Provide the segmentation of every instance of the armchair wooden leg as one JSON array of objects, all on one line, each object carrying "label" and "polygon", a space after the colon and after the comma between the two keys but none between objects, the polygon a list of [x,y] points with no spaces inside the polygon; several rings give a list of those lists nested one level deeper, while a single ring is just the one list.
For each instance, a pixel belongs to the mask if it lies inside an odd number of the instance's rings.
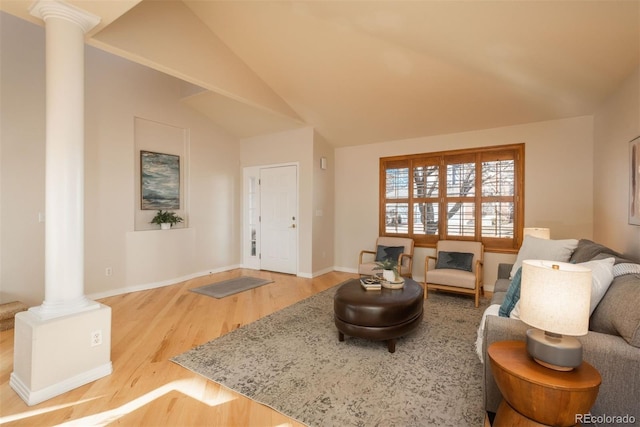
[{"label": "armchair wooden leg", "polygon": [[427,285],[428,284],[424,283],[423,282],[424,300],[428,299],[428,290]]}]

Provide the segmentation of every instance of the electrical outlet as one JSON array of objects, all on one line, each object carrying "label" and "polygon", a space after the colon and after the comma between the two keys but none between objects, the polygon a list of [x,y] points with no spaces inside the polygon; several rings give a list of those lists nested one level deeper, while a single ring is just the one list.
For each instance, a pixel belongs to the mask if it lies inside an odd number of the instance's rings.
[{"label": "electrical outlet", "polygon": [[105,270],[105,276],[111,276],[112,274],[112,268],[110,267],[106,267]]},{"label": "electrical outlet", "polygon": [[96,330],[92,332],[91,331],[90,342],[92,347],[94,346],[98,346],[102,344],[102,331],[100,330]]}]

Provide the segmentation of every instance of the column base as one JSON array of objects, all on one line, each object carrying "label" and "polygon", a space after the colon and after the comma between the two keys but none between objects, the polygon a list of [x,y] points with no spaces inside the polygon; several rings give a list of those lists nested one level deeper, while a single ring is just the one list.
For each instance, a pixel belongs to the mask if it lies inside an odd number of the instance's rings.
[{"label": "column base", "polygon": [[108,375],[112,374],[112,365],[110,357],[111,345],[111,307],[96,303],[98,308],[91,310],[50,319],[43,319],[31,311],[20,312],[15,317],[14,348],[14,369],[10,378],[10,387],[30,406],[37,404]]},{"label": "column base", "polygon": [[83,294],[82,296],[72,300],[66,300],[59,302],[52,303],[45,300],[42,305],[29,308],[29,311],[35,314],[39,319],[44,321],[53,319],[59,317],[75,314],[82,312],[94,310],[100,308],[100,304],[87,298]]}]

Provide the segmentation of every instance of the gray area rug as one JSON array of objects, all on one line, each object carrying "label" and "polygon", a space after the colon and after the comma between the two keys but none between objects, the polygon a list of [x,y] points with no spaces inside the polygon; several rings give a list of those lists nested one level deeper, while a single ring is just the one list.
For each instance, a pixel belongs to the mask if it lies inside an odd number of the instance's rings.
[{"label": "gray area rug", "polygon": [[192,289],[190,291],[217,298],[221,298],[274,282],[272,280],[268,280],[246,276],[241,276],[239,277]]},{"label": "gray area rug", "polygon": [[439,293],[430,296],[425,302],[425,314],[422,324],[408,336],[398,339],[395,353],[389,353],[384,343],[349,337],[340,343],[333,319],[333,298],[336,286],[173,358],[173,362],[310,426],[482,426],[484,419],[482,403],[482,369],[474,348],[477,327],[486,303],[476,309],[471,298]]}]

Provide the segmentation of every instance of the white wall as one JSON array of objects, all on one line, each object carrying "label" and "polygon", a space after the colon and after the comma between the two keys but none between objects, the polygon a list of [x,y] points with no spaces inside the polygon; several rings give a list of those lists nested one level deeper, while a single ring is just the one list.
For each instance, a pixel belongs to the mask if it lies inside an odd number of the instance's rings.
[{"label": "white wall", "polygon": [[[627,224],[628,182],[628,141],[640,133],[639,70],[604,104],[595,117],[582,117],[470,132],[334,149],[310,128],[236,141],[205,118],[179,103],[183,82],[92,48],[87,48],[86,103],[86,293],[98,296],[158,285],[201,273],[234,267],[240,263],[240,167],[292,162],[300,165],[300,274],[313,275],[332,267],[354,272],[360,249],[373,248],[378,228],[378,178],[379,158],[385,156],[524,142],[526,146],[525,186],[525,226],[550,226],[553,238],[592,238],[631,255],[640,256],[640,227]],[[41,303],[44,296],[44,224],[37,220],[44,207],[44,29],[0,12],[1,73],[0,148],[0,302],[21,300],[33,306]],[[135,177],[134,121],[135,116],[189,130],[189,228],[169,231],[134,231]],[[490,290],[498,262],[512,261],[514,254],[486,254],[485,283]],[[416,278],[423,277],[423,258],[431,250],[418,248],[413,272]],[[319,157],[328,157],[328,170],[319,170]],[[112,267],[113,276],[105,276],[105,267]]]},{"label": "white wall", "polygon": [[[334,202],[334,148],[315,132],[311,127],[299,129],[244,139],[242,140],[241,157],[243,167],[261,166],[294,162],[298,164],[299,188],[299,255],[298,276],[311,277],[333,270]],[[326,157],[328,166],[326,170],[320,170],[320,157]]]},{"label": "white wall", "polygon": [[[239,142],[226,134],[206,118],[179,103],[184,82],[91,47],[86,47],[85,178],[85,293],[94,298],[173,282],[177,280],[240,265],[239,237],[240,223],[239,205],[240,179]],[[20,300],[30,305],[39,305],[44,297],[44,224],[38,222],[38,213],[44,210],[44,33],[42,28],[2,13],[2,176],[1,271],[0,302]],[[189,130],[189,160],[188,229],[166,231],[134,231],[134,212],[139,203],[135,195],[135,164],[139,161],[134,142],[134,122],[135,116]],[[113,274],[105,277],[105,267],[111,267]]]},{"label": "white wall", "polygon": [[313,129],[309,127],[245,139],[241,140],[241,162],[243,167],[271,165],[289,163],[297,163],[298,167],[299,206],[298,237],[298,275],[310,277],[313,271],[312,260],[312,238],[313,228],[312,205],[313,195],[311,190],[313,186]]},{"label": "white wall", "polygon": [[43,51],[44,29],[4,13],[0,13],[0,46],[2,57],[0,64],[0,144],[1,158],[0,173],[1,179],[0,198],[1,202],[0,229],[0,303],[24,299],[27,294],[31,303],[40,304],[44,296],[44,224],[38,222],[38,213],[44,212],[45,140],[45,59]]},{"label": "white wall", "polygon": [[[335,195],[334,190],[335,186],[334,177],[335,165],[334,148],[325,141],[323,137],[316,132],[314,136],[313,157],[313,200],[312,213],[313,217],[312,252],[313,274],[316,275],[333,270],[334,254],[334,234],[335,220],[334,201]],[[321,158],[326,158],[326,169],[321,169]]]},{"label": "white wall", "polygon": [[640,260],[640,227],[628,224],[629,198],[629,184],[630,168],[629,141],[640,135],[640,67],[626,79],[621,87],[603,104],[595,115],[594,202],[594,238],[599,242]]},{"label": "white wall", "polygon": [[[525,226],[551,227],[553,239],[568,238],[591,238],[593,226],[593,174],[590,166],[593,162],[593,122],[591,117],[579,117],[571,119],[559,120],[470,132],[404,140],[364,146],[345,147],[336,149],[336,210],[335,265],[341,270],[354,271],[357,267],[358,252],[363,249],[373,249],[378,232],[379,158],[386,156],[518,143],[525,142]],[[485,287],[491,291],[499,262],[512,262],[516,255],[487,253],[485,257]],[[417,248],[414,260],[413,277],[424,278],[424,258],[432,249]]]},{"label": "white wall", "polygon": [[[87,186],[95,191],[86,191],[86,231],[101,235],[96,239],[87,236],[86,251],[86,290],[87,294],[102,293],[122,286],[129,288],[163,283],[237,265],[240,261],[239,237],[240,223],[238,219],[240,182],[239,142],[226,135],[206,118],[180,103],[182,81],[96,49],[88,48],[87,124],[86,128]],[[188,229],[172,230],[165,233],[158,231],[135,231],[134,214],[140,203],[136,195],[136,165],[139,159],[135,144],[135,121],[137,117],[188,130],[188,166],[187,175],[189,194],[185,195]],[[105,277],[105,267],[113,267],[113,276]],[[114,215],[117,219],[113,224],[109,221]]]}]

